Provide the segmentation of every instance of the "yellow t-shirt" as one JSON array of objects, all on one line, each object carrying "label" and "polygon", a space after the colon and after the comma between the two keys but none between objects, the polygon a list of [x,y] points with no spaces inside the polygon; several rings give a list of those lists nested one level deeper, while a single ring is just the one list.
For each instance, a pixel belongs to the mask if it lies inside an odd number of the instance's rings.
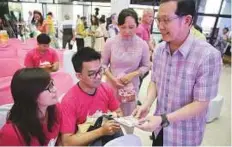
[{"label": "yellow t-shirt", "polygon": [[191,29],[191,33],[194,34],[192,35],[201,40],[205,40],[206,42],[206,37],[203,35],[205,34],[203,34],[199,31],[193,27]]},{"label": "yellow t-shirt", "polygon": [[86,32],[85,27],[83,23],[84,22],[79,22],[76,27],[76,30],[77,36],[81,37],[79,36],[83,37],[86,37],[87,35],[87,30]]},{"label": "yellow t-shirt", "polygon": [[53,21],[51,17],[49,16],[47,16],[46,21],[46,25],[48,25],[48,32],[51,33],[55,33],[55,30]]}]

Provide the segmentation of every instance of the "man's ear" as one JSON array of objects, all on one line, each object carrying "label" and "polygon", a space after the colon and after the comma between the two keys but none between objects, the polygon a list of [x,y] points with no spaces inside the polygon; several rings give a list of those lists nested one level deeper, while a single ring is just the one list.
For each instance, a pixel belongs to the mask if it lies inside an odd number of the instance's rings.
[{"label": "man's ear", "polygon": [[193,17],[190,15],[185,16],[186,18],[185,19],[185,23],[189,26],[191,26],[193,22]]},{"label": "man's ear", "polygon": [[78,80],[82,79],[82,77],[81,73],[77,72],[76,75],[77,79],[80,79]]}]

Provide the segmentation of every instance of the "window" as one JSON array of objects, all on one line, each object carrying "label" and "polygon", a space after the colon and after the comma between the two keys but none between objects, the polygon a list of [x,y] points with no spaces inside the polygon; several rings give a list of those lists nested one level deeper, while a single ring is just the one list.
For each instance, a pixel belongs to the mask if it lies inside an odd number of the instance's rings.
[{"label": "window", "polygon": [[231,31],[230,27],[231,29],[231,18],[224,18],[220,17],[218,21],[217,28],[219,28],[219,34],[221,34],[224,27],[225,29],[225,27],[229,28],[230,32]]},{"label": "window", "polygon": [[72,14],[73,16],[72,15],[73,19],[72,19],[74,23],[77,21],[77,16],[78,14],[81,18],[83,15],[83,5],[73,5],[73,12]]},{"label": "window", "polygon": [[200,0],[200,3],[198,12],[204,13],[217,14],[218,14],[220,8],[221,2],[223,0]]},{"label": "window", "polygon": [[221,14],[224,14],[231,15],[231,0],[224,0],[222,7]]},{"label": "window", "polygon": [[52,12],[54,20],[61,21],[60,18],[60,14],[61,16],[60,12],[63,12],[58,10],[58,6],[55,4],[47,4],[46,7],[47,5],[46,9],[46,11],[47,9],[46,14],[49,12]]},{"label": "window", "polygon": [[202,27],[203,34],[207,35],[206,36],[206,37],[210,37],[211,34],[216,20],[216,17],[206,16],[198,16],[197,22],[197,26],[198,24],[201,28]]},{"label": "window", "polygon": [[36,3],[21,3],[22,5],[22,11],[24,19],[24,20],[28,20],[29,15],[28,11],[29,13],[29,11],[34,12],[32,11],[37,10],[41,12],[42,14],[42,4]]},{"label": "window", "polygon": [[111,12],[111,4],[109,3],[105,3],[93,2],[92,5],[92,14],[95,14],[95,8],[99,8],[99,16],[98,14],[99,18],[102,14],[103,15],[107,16],[105,17],[110,16]]}]

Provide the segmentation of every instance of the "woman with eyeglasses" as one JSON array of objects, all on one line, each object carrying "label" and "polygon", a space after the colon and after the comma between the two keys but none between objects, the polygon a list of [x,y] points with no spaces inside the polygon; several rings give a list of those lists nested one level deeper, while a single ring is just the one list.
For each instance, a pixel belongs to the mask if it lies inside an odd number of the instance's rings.
[{"label": "woman with eyeglasses", "polygon": [[61,117],[59,112],[59,108],[57,105],[58,99],[56,94],[56,90],[53,84],[53,81],[50,76],[45,70],[38,68],[24,68],[18,70],[14,75],[11,82],[11,90],[14,101],[13,106],[9,112],[6,123],[0,131],[0,145],[3,146],[54,146],[56,143],[60,129],[60,123]]},{"label": "woman with eyeglasses", "polygon": [[123,111],[125,117],[126,116],[131,115],[132,111],[136,108],[136,100],[138,95],[139,89],[139,76],[143,75],[148,71],[150,67],[149,54],[149,50],[148,46],[146,42],[136,35],[136,31],[138,24],[138,17],[136,12],[133,9],[129,8],[127,9],[123,9],[119,14],[118,18],[119,34],[116,36],[107,40],[104,49],[102,53],[102,61],[104,66],[108,68],[105,73],[106,73],[107,80],[114,88],[118,98],[121,103],[120,107]]}]

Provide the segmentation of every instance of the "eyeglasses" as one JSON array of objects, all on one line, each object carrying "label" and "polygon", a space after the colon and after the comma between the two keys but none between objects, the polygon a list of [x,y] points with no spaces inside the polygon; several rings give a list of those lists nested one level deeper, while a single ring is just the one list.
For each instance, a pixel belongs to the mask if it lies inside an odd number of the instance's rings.
[{"label": "eyeglasses", "polygon": [[101,75],[105,72],[105,68],[101,67],[100,67],[98,71],[88,74],[88,76],[92,79],[94,79],[98,76],[96,75]]},{"label": "eyeglasses", "polygon": [[168,25],[172,20],[182,17],[180,16],[172,16],[174,17],[170,17],[162,18],[156,17],[154,18],[156,22],[158,25],[162,22],[166,25]]},{"label": "eyeglasses", "polygon": [[54,85],[54,81],[52,80],[51,80],[47,87],[44,89],[47,90],[51,93],[55,91]]}]

